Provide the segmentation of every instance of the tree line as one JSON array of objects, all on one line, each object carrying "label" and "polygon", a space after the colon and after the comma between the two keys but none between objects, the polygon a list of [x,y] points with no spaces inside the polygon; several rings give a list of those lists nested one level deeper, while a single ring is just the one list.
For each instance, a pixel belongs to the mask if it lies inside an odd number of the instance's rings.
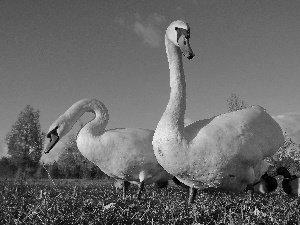
[{"label": "tree line", "polygon": [[[8,149],[8,157],[2,157],[0,160],[0,177],[22,179],[30,178],[45,179],[49,177],[56,179],[68,179],[73,178],[102,179],[107,177],[99,168],[84,157],[77,148],[76,139],[77,134],[70,135],[66,144],[63,148],[58,160],[51,163],[45,164],[40,160],[43,153],[45,134],[41,129],[39,119],[40,115],[39,110],[35,110],[28,104],[19,115],[16,121],[12,126],[11,130],[7,134],[5,139]],[[290,169],[294,173],[300,173],[300,146],[292,141],[290,137],[285,134],[286,139],[284,144],[275,155],[267,160],[275,166],[284,166]],[[232,94],[227,100],[227,110],[230,112],[250,107],[247,103],[239,98],[237,94]],[[80,124],[81,128],[84,125]]]},{"label": "tree line", "polygon": [[76,140],[76,135],[70,135],[68,141],[62,150],[58,160],[52,163],[44,164],[41,160],[43,152],[45,137],[45,133],[41,130],[41,126],[39,120],[40,114],[39,110],[34,110],[29,104],[20,113],[16,121],[12,126],[11,130],[7,134],[5,139],[8,149],[8,157],[2,157],[0,160],[0,177],[5,178],[14,178],[23,180],[30,178],[47,179],[50,175],[52,179],[88,178],[92,179],[96,178],[101,179],[107,176],[98,168],[98,167],[83,157],[77,147]]}]

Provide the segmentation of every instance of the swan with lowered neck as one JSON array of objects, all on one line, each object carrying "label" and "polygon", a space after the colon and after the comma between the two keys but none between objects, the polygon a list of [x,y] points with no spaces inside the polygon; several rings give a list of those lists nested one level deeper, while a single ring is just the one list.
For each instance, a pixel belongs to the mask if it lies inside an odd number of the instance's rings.
[{"label": "swan with lowered neck", "polygon": [[207,119],[198,121],[184,127],[184,116],[186,108],[186,88],[185,77],[182,62],[182,54],[189,59],[193,58],[194,54],[189,44],[190,32],[190,28],[188,24],[182,21],[175,21],[166,29],[165,41],[170,73],[170,85],[171,89],[169,101],[165,110],[157,126],[153,139],[154,152],[158,161],[167,172],[177,177],[179,181],[190,187],[190,202],[194,202],[195,189],[215,188],[226,191],[231,191],[236,192],[244,190],[248,184],[252,184],[259,179],[268,169],[269,165],[263,158],[271,156],[277,151],[284,141],[283,133],[280,127],[270,115],[260,106],[256,106],[238,111],[224,114]]},{"label": "swan with lowered neck", "polygon": [[105,174],[114,178],[123,180],[123,195],[124,199],[130,182],[139,184],[138,198],[140,198],[141,192],[144,188],[144,184],[148,184],[167,181],[173,177],[162,168],[158,163],[154,155],[152,144],[152,140],[154,131],[146,129],[130,128],[124,128],[105,130],[109,117],[108,110],[102,102],[94,99],[84,99],[75,103],[50,126],[47,136],[50,140],[44,152],[48,153],[62,137],[68,133],[79,118],[86,112],[91,112],[96,116],[82,128],[78,134],[77,139],[77,145],[82,155],[99,167]]}]

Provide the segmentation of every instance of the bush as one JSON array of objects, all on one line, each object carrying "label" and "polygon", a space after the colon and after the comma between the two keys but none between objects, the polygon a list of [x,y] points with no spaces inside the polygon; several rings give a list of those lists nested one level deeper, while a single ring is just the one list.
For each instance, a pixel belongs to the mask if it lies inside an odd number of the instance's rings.
[{"label": "bush", "polygon": [[10,160],[8,157],[2,157],[0,160],[0,172],[1,170],[0,177],[3,178],[9,178],[13,177],[17,169],[14,165]]},{"label": "bush", "polygon": [[290,172],[292,174],[300,174],[300,145],[292,141],[292,139],[285,134],[285,141],[283,145],[275,154],[267,160],[277,168],[282,166],[287,168]]}]

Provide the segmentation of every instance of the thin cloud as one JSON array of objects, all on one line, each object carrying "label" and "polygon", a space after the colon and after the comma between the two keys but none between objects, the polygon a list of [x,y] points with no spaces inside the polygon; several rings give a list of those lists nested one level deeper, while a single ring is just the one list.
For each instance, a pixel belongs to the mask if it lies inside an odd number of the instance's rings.
[{"label": "thin cloud", "polygon": [[115,22],[122,26],[126,25],[125,24],[125,19],[120,17],[116,17],[118,18],[115,18]]},{"label": "thin cloud", "polygon": [[159,46],[161,41],[160,34],[159,30],[158,30],[150,25],[142,24],[139,22],[135,22],[134,27],[134,29],[136,33],[137,34],[143,38],[144,43],[148,44],[152,47],[157,47]]},{"label": "thin cloud", "polygon": [[159,24],[164,23],[166,21],[165,17],[155,13],[153,14],[149,16],[149,18],[150,22],[151,20]]},{"label": "thin cloud", "polygon": [[300,144],[300,113],[287,113],[273,117],[275,120],[281,127],[284,133],[285,131],[289,137],[296,143]]},{"label": "thin cloud", "polygon": [[177,6],[176,9],[176,11],[180,12],[181,10],[182,12],[182,7],[181,6]]},{"label": "thin cloud", "polygon": [[155,13],[151,15],[145,20],[142,20],[141,16],[138,14],[135,15],[136,20],[137,20],[134,24],[134,30],[136,34],[142,38],[144,42],[154,48],[159,46],[162,40],[161,30],[160,32],[159,26],[166,21],[164,16],[159,15]]},{"label": "thin cloud", "polygon": [[199,0],[192,0],[190,1],[194,4],[199,4],[200,3]]}]

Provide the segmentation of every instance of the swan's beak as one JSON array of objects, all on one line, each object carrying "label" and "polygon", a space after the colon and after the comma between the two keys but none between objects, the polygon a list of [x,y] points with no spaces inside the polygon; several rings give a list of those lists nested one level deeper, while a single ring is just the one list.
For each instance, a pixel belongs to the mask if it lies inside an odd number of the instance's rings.
[{"label": "swan's beak", "polygon": [[49,153],[50,151],[55,145],[59,140],[59,136],[53,133],[50,133],[50,134],[46,136],[51,139],[50,140],[50,141],[47,145],[44,151],[45,154]]},{"label": "swan's beak", "polygon": [[179,39],[178,42],[178,44],[181,50],[183,55],[189,59],[192,59],[195,55],[192,50],[189,43],[189,39],[185,38],[183,34]]}]

